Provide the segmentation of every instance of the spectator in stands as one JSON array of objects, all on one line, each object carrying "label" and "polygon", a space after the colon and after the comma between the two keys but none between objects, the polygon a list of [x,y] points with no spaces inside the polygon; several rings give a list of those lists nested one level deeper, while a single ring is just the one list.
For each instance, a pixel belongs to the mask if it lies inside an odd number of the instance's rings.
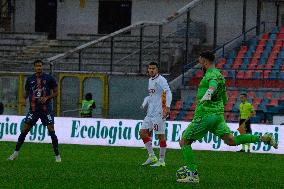
[{"label": "spectator in stands", "polygon": [[2,115],[4,111],[4,106],[2,102],[0,102],[0,115]]},{"label": "spectator in stands", "polygon": [[[240,134],[251,134],[252,132],[251,127],[251,123],[250,118],[255,116],[255,112],[254,108],[252,104],[248,102],[247,98],[247,94],[246,93],[242,93],[240,96],[240,101],[241,101],[239,109],[240,113],[239,118],[239,128]],[[248,148],[247,152],[250,153],[250,143],[246,144],[242,144],[242,149],[239,151],[237,152],[245,152],[245,147],[247,144]]]},{"label": "spectator in stands", "polygon": [[97,108],[96,107],[95,101],[92,99],[92,95],[91,93],[87,93],[85,96],[85,100],[82,101],[82,106],[80,114],[81,114],[81,117],[92,117],[93,109]]}]

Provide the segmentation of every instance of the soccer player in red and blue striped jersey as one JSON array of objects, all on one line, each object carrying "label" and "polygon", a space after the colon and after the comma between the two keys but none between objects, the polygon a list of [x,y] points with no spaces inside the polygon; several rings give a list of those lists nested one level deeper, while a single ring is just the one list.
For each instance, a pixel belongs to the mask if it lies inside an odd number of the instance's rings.
[{"label": "soccer player in red and blue striped jersey", "polygon": [[24,95],[23,104],[25,106],[27,97],[28,99],[29,97],[30,107],[29,111],[24,120],[25,124],[18,139],[14,153],[7,160],[14,160],[18,157],[19,151],[21,147],[25,140],[26,136],[30,130],[36,123],[40,118],[43,125],[47,126],[50,137],[51,136],[53,148],[54,149],[55,157],[56,162],[61,162],[61,158],[59,154],[58,145],[58,139],[55,133],[54,126],[54,118],[52,108],[52,104],[51,100],[56,97],[58,93],[57,90],[57,83],[53,77],[43,72],[43,60],[35,60],[34,63],[34,67],[35,73],[31,76],[27,78],[25,85],[25,91]]}]

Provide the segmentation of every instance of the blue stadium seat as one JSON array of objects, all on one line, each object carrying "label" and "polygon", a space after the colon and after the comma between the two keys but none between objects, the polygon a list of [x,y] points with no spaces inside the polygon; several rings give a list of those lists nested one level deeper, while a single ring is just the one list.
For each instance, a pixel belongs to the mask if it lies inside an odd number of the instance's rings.
[{"label": "blue stadium seat", "polygon": [[264,65],[266,63],[266,59],[264,58],[260,58],[259,63],[260,65]]},{"label": "blue stadium seat", "polygon": [[229,70],[228,72],[228,76],[231,78],[235,78],[235,74],[236,72],[232,70]]},{"label": "blue stadium seat", "polygon": [[253,75],[253,79],[261,79],[262,77],[261,73],[259,72],[254,72]]},{"label": "blue stadium seat", "polygon": [[249,46],[254,46],[252,45],[256,46],[258,42],[258,40],[254,37],[255,38],[251,38],[248,42]]},{"label": "blue stadium seat", "polygon": [[[271,38],[275,36],[276,37],[276,33],[278,33],[280,31],[278,26],[274,26],[271,32],[270,38]],[[272,35],[273,35],[273,36],[272,37]],[[275,38],[275,39],[276,39],[277,38]]]},{"label": "blue stadium seat", "polygon": [[[270,48],[274,45],[274,41],[272,40],[268,40],[266,43],[266,48]],[[276,39],[276,38],[275,37],[275,39]]]},{"label": "blue stadium seat", "polygon": [[279,74],[279,78],[282,80],[284,80],[284,72],[280,72]]},{"label": "blue stadium seat", "polygon": [[229,55],[229,59],[230,57],[231,59],[235,58],[237,54],[236,51],[232,51]]}]

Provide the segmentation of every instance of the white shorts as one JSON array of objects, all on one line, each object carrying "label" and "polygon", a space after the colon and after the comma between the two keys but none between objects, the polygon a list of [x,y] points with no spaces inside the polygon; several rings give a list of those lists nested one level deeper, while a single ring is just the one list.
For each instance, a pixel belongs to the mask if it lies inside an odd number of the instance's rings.
[{"label": "white shorts", "polygon": [[156,134],[165,134],[165,126],[166,128],[165,123],[166,121],[160,117],[150,117],[146,116],[143,121],[142,125],[140,129],[145,129],[154,130]]}]

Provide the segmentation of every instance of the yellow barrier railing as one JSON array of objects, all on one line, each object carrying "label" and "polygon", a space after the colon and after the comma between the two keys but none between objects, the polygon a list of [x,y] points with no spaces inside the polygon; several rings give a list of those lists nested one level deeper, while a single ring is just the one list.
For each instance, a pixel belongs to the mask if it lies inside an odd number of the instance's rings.
[{"label": "yellow barrier railing", "polygon": [[[64,78],[69,77],[74,77],[79,79],[79,92],[80,90],[79,97],[79,104],[81,104],[84,96],[83,91],[84,91],[83,84],[86,79],[91,78],[97,78],[101,80],[102,82],[103,89],[102,90],[103,93],[102,98],[102,113],[103,117],[107,117],[108,113],[109,101],[109,94],[108,77],[106,74],[96,73],[59,73],[59,81],[58,94],[59,94],[57,98],[57,116],[60,116],[61,109],[61,105],[60,101],[62,97],[62,82]],[[80,106],[77,107],[80,108]]]},{"label": "yellow barrier railing", "polygon": [[[0,72],[0,79],[5,79],[2,81],[0,81],[0,84],[2,84],[0,94],[2,93],[3,97],[0,100],[4,103],[4,107],[14,109],[14,113],[21,115],[25,114],[24,108],[21,104],[22,98],[23,100],[24,91],[25,79],[33,73],[25,72]],[[79,90],[80,92],[78,98],[80,106],[83,99],[84,86],[83,85],[86,79],[93,78],[99,79],[102,83],[102,89],[100,90],[102,93],[102,99],[100,99],[102,103],[102,116],[106,118],[108,116],[109,102],[109,93],[108,78],[107,74],[97,73],[71,73],[65,72],[67,73],[55,73],[58,79],[58,96],[56,100],[56,115],[61,116],[60,111],[61,113],[61,109],[62,89],[62,82],[64,78],[69,77],[73,77],[79,79]],[[17,97],[15,101],[7,100],[9,95],[13,95],[8,92],[9,94],[4,93],[4,90],[12,91],[13,94],[17,94]],[[17,86],[13,89],[11,89],[9,84],[5,87],[5,81],[9,79],[12,84],[12,81],[17,81]],[[81,108],[78,104],[78,109]]]}]

